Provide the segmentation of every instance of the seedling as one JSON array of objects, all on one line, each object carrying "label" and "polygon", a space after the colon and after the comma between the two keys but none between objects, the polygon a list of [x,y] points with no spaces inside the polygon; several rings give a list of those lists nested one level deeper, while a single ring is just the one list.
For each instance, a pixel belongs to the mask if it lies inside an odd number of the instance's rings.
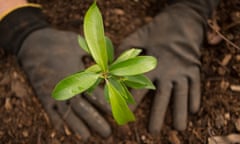
[{"label": "seedling", "polygon": [[80,72],[71,75],[65,78],[58,83],[53,90],[52,95],[56,100],[66,100],[78,94],[85,92],[91,93],[100,83],[104,83],[104,94],[105,98],[111,106],[113,116],[117,123],[120,125],[126,124],[127,122],[134,121],[135,119],[134,115],[130,109],[129,110],[128,104],[134,104],[135,100],[127,88],[136,89],[146,88],[149,89],[155,89],[155,87],[150,80],[143,74],[154,69],[157,65],[157,61],[154,57],[150,56],[140,56],[141,50],[139,49],[130,49],[122,53],[118,58],[114,59],[114,49],[112,43],[110,39],[104,35],[104,28],[103,23],[102,16],[98,7],[97,8],[96,0],[90,7],[87,12],[84,18],[84,34],[85,38],[79,36],[78,40],[81,48],[91,55],[96,64],[95,64]]}]

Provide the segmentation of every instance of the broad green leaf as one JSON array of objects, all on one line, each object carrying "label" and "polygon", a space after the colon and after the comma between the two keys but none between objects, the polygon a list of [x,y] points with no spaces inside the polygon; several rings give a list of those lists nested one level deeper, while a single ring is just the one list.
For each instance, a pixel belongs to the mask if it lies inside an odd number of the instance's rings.
[{"label": "broad green leaf", "polygon": [[119,92],[122,97],[124,97],[124,98],[127,103],[131,103],[132,104],[136,102],[134,101],[132,96],[130,92],[129,92],[127,88],[124,84],[125,83],[119,82],[121,81],[113,77],[112,77],[108,79],[111,83]]},{"label": "broad green leaf", "polygon": [[132,95],[129,91],[125,84],[123,83],[121,83],[124,89],[127,96],[127,100],[126,100],[128,104],[135,104],[136,103]]},{"label": "broad green leaf", "polygon": [[82,36],[78,35],[78,42],[81,48],[87,52],[87,53],[91,53],[89,51],[89,48],[86,41]]},{"label": "broad green leaf", "polygon": [[156,67],[157,63],[157,59],[151,56],[137,56],[137,57],[126,60],[113,65],[110,68],[110,73],[119,76],[129,76],[142,74],[149,71],[153,70]]},{"label": "broad green leaf", "polygon": [[106,36],[105,37],[106,41],[106,45],[108,56],[108,62],[111,63],[113,62],[114,56],[114,48],[111,40]]},{"label": "broad green leaf", "polygon": [[97,73],[101,71],[101,69],[99,65],[97,64],[95,64],[89,67],[84,71],[88,72],[92,72]]},{"label": "broad green leaf", "polygon": [[89,9],[86,14],[84,18],[84,34],[91,54],[96,63],[101,67],[103,71],[106,71],[107,69],[108,57],[106,47],[106,42],[104,34],[104,28],[103,23],[102,16],[100,12],[98,6],[97,8],[96,2],[94,2]]},{"label": "broad green leaf", "polygon": [[129,108],[126,102],[122,96],[120,94],[118,90],[111,82],[107,81],[107,90],[109,94],[109,98],[113,115],[114,118],[119,125],[122,125],[127,123],[128,122],[136,120],[133,114]]},{"label": "broad green leaf", "polygon": [[116,60],[117,61],[114,61],[113,65],[114,64],[127,60],[135,57],[139,55],[142,51],[141,49],[137,49],[133,48],[131,49],[126,51],[121,54]]},{"label": "broad green leaf", "polygon": [[98,78],[96,82],[89,88],[87,89],[87,93],[90,94],[94,91],[97,86],[101,83],[103,79],[102,78]]},{"label": "broad green leaf", "polygon": [[109,91],[107,85],[105,85],[104,88],[104,96],[106,101],[109,102],[110,102],[109,97]]},{"label": "broad green leaf", "polygon": [[65,100],[70,98],[76,95],[81,93],[89,88],[94,85],[97,80],[99,76],[100,75],[95,73],[89,72],[80,72],[82,73],[77,73],[69,76],[60,81],[55,87],[52,93],[52,95],[55,99],[60,100]]},{"label": "broad green leaf", "polygon": [[151,89],[155,89],[155,87],[150,79],[143,75],[135,75],[133,76],[128,76],[124,77],[124,82],[128,87],[136,89],[140,89],[144,88]]}]

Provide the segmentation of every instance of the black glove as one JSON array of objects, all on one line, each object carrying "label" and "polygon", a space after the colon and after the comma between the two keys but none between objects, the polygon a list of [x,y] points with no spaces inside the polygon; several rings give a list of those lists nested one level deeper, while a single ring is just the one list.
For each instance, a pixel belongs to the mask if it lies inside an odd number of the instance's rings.
[{"label": "black glove", "polygon": [[63,119],[71,129],[77,134],[79,134],[86,140],[90,135],[89,127],[99,133],[101,136],[106,137],[111,134],[111,129],[109,125],[106,121],[93,106],[89,103],[81,96],[76,96],[68,102],[66,101],[60,102],[55,100],[50,96],[55,84],[65,77],[81,70],[84,68],[82,61],[82,57],[86,54],[79,46],[77,40],[77,34],[70,32],[61,31],[50,28],[41,16],[41,12],[39,9],[31,7],[26,7],[14,11],[1,21],[0,26],[1,33],[0,34],[1,38],[0,41],[1,46],[7,51],[17,54],[19,60],[27,74],[32,85],[38,97],[51,119],[53,124],[59,129],[63,129]]},{"label": "black glove", "polygon": [[[218,0],[187,0],[183,1],[179,0],[180,1],[170,6],[154,18],[154,20],[150,23],[131,35],[123,41],[119,48],[122,51],[132,47],[135,48],[143,48],[146,50],[146,54],[155,56],[158,60],[158,65],[155,70],[147,74],[152,80],[157,82],[157,89],[153,103],[151,112],[149,128],[151,133],[156,133],[160,132],[168,105],[171,97],[173,98],[173,125],[178,130],[184,130],[187,125],[187,116],[188,110],[193,113],[197,112],[200,106],[200,98],[201,94],[200,85],[200,48],[204,38],[206,23],[206,19],[216,6],[218,4]],[[145,93],[140,93],[139,98]]]}]

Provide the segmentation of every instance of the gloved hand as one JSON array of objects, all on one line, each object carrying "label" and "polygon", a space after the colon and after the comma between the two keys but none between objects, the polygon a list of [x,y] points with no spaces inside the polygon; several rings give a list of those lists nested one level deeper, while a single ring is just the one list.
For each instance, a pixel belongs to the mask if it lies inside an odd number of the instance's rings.
[{"label": "gloved hand", "polygon": [[[16,54],[32,85],[38,97],[53,123],[56,128],[63,131],[64,122],[69,126],[71,130],[86,140],[90,135],[89,127],[90,128],[100,134],[101,136],[106,137],[111,134],[111,129],[108,123],[90,103],[81,96],[77,96],[67,102],[65,101],[60,102],[55,100],[50,96],[55,84],[65,77],[81,70],[84,68],[82,61],[82,57],[86,54],[79,46],[77,40],[77,35],[76,33],[61,31],[50,28],[43,19],[39,17],[39,11],[34,8],[21,8],[12,13],[0,22],[1,36],[0,43],[6,50]],[[13,25],[17,23],[19,23],[13,31],[11,25]],[[13,45],[12,43],[16,41]]]},{"label": "gloved hand", "polygon": [[[149,129],[151,133],[159,133],[163,123],[165,114],[171,98],[173,99],[173,126],[178,130],[184,130],[187,125],[187,119],[188,111],[193,113],[197,112],[200,106],[200,98],[201,94],[200,85],[200,48],[202,43],[203,43],[206,25],[206,18],[218,4],[218,0],[179,0],[179,2],[172,5],[167,8],[153,19],[153,21],[128,37],[121,43],[119,50],[123,51],[130,48],[144,48],[147,55],[154,55],[158,60],[158,65],[156,69],[146,75],[157,83],[157,88],[152,106],[150,118]],[[134,97],[143,97],[144,93],[142,92]]]},{"label": "gloved hand", "polygon": [[74,98],[69,101],[69,105],[66,101],[62,102],[59,102],[51,98],[51,93],[53,89],[57,82],[67,76],[83,69],[84,67],[81,59],[86,53],[78,46],[77,39],[77,34],[69,32],[64,32],[56,30],[50,28],[46,28],[35,31],[31,34],[25,39],[19,52],[18,57],[21,63],[23,68],[26,72],[36,92],[38,97],[51,118],[54,124],[58,125],[63,124],[59,115],[65,120],[72,130],[78,133],[82,136],[86,138],[90,136],[88,129],[82,121],[81,118],[90,127],[104,137],[108,137],[111,132],[110,127],[104,118],[100,115],[96,109],[80,96]]}]

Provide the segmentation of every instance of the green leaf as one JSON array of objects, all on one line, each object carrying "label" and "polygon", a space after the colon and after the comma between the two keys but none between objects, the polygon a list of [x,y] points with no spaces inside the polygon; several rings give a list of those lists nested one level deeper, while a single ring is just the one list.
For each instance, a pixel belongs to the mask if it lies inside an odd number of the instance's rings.
[{"label": "green leaf", "polygon": [[109,102],[110,102],[109,95],[109,91],[107,85],[105,85],[104,88],[104,96],[106,101]]},{"label": "green leaf", "polygon": [[96,63],[101,67],[103,71],[106,71],[107,69],[108,57],[106,47],[106,42],[104,34],[104,28],[103,23],[102,16],[100,12],[98,6],[97,8],[96,2],[94,2],[89,9],[86,14],[84,18],[84,34],[91,54]]},{"label": "green leaf", "polygon": [[121,83],[124,89],[127,96],[126,102],[129,104],[135,104],[136,103],[132,95],[129,91],[125,84],[123,83]]},{"label": "green leaf", "polygon": [[94,85],[97,80],[98,80],[99,74],[94,73],[90,72],[80,72],[82,73],[77,73],[69,76],[60,81],[55,87],[52,93],[52,95],[55,99],[60,100],[65,100],[70,98],[76,95],[81,93],[89,88]]},{"label": "green leaf", "polygon": [[143,75],[136,75],[134,76],[128,76],[124,77],[124,82],[128,87],[136,89],[140,89],[144,88],[151,89],[156,89],[151,80],[145,76]]},{"label": "green leaf", "polygon": [[128,122],[136,120],[133,114],[129,108],[126,102],[118,90],[111,82],[107,81],[107,90],[109,94],[109,97],[111,106],[114,119],[116,120],[119,125],[122,125],[127,123]]},{"label": "green leaf", "polygon": [[115,88],[119,91],[120,95],[124,97],[124,98],[127,103],[131,103],[131,104],[135,103],[135,102],[131,94],[128,90],[126,86],[119,80],[113,77],[112,77],[108,79]]},{"label": "green leaf", "polygon": [[108,62],[111,63],[113,62],[114,56],[114,48],[111,40],[106,36],[105,37],[106,41],[106,45],[108,56]]},{"label": "green leaf", "polygon": [[78,35],[78,42],[81,48],[87,52],[87,53],[91,53],[89,51],[89,48],[86,41],[82,36]]},{"label": "green leaf", "polygon": [[96,82],[89,88],[87,89],[87,93],[90,94],[94,91],[97,86],[101,83],[103,79],[102,78],[98,78]]},{"label": "green leaf", "polygon": [[126,60],[115,64],[110,67],[110,73],[119,76],[129,76],[142,74],[151,70],[155,68],[157,64],[157,59],[151,56],[137,56],[137,57]]},{"label": "green leaf", "polygon": [[97,73],[101,71],[101,67],[97,64],[95,64],[89,67],[84,71],[88,72],[92,72]]},{"label": "green leaf", "polygon": [[139,55],[142,51],[141,49],[137,49],[133,48],[131,49],[126,51],[121,54],[116,60],[116,62],[115,60],[113,64],[116,64],[123,61],[133,58]]}]

